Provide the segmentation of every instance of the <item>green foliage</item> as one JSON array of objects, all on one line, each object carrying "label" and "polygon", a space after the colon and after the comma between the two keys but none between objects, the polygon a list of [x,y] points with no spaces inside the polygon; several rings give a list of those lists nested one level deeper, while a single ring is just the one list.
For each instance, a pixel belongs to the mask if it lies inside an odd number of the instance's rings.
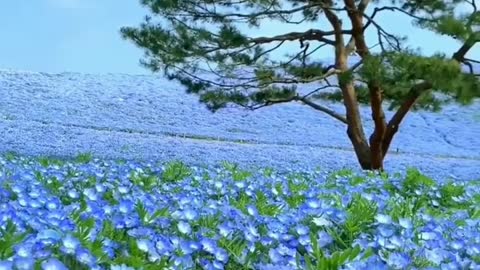
[{"label": "green foliage", "polygon": [[265,216],[275,217],[276,216],[281,212],[282,208],[281,206],[272,204],[269,201],[268,197],[261,191],[257,191],[256,194],[256,200],[255,204],[260,214],[260,215]]},{"label": "green foliage", "polygon": [[92,161],[93,157],[94,156],[90,153],[79,153],[75,159],[76,162],[82,164],[86,164]]},{"label": "green foliage", "polygon": [[234,260],[238,262],[241,261],[243,251],[246,249],[248,244],[246,240],[240,235],[234,235],[236,236],[228,237],[223,237],[219,239],[218,243],[220,247],[224,249],[232,256]]},{"label": "green foliage", "polygon": [[116,199],[114,195],[113,190],[108,190],[104,192],[102,196],[104,200],[108,202],[111,205],[117,205],[119,203],[117,199]]},{"label": "green foliage", "polygon": [[274,173],[274,169],[272,168],[267,167],[267,168],[264,169],[263,172],[264,177],[269,178],[271,178]]},{"label": "green foliage", "polygon": [[[68,269],[83,270],[89,270],[89,267],[81,263],[72,255],[61,255],[60,257],[59,255],[59,259]],[[37,269],[41,269],[41,264],[39,264],[38,268],[34,268]]]},{"label": "green foliage", "polygon": [[[150,8],[153,16],[148,16],[143,24],[138,27],[125,27],[121,29],[122,36],[147,51],[143,64],[154,71],[163,70],[169,78],[177,80],[186,86],[188,92],[198,94],[201,100],[213,111],[226,107],[230,103],[243,105],[259,104],[295,95],[297,86],[311,80],[320,82],[328,69],[326,64],[314,58],[314,52],[325,45],[333,45],[315,36],[320,29],[313,29],[304,33],[296,31],[280,33],[276,36],[248,36],[242,27],[263,29],[262,21],[274,21],[281,26],[291,24],[294,16],[301,22],[319,22],[325,14],[317,7],[303,7],[292,13],[288,12],[291,6],[299,7],[299,2],[291,0],[280,2],[259,1],[221,2],[203,1],[198,4],[191,2],[181,3],[177,1],[143,0],[143,4]],[[366,83],[374,81],[381,83],[385,99],[392,101],[391,109],[396,108],[407,95],[414,84],[421,80],[432,81],[433,89],[447,93],[452,99],[465,104],[480,94],[478,80],[461,72],[458,62],[439,54],[421,54],[404,46],[404,33],[383,33],[382,50],[372,50],[372,54],[364,58],[360,68],[341,72],[338,76],[341,85],[350,81]],[[453,37],[466,43],[477,41],[475,29],[480,25],[480,15],[476,12],[457,12],[462,1],[431,1],[397,1],[397,8],[406,14],[410,14],[416,26],[447,36]],[[419,101],[415,108],[438,110],[442,101],[427,92]],[[274,53],[285,45],[287,41],[300,42],[298,50],[293,49],[283,58]],[[384,12],[392,12],[387,3],[375,1],[369,4]],[[328,91],[316,96],[340,101],[341,94],[338,90],[334,96]],[[368,92],[359,86],[359,101],[369,103]],[[342,16],[342,11],[334,10],[335,15]],[[267,11],[275,5],[275,12]],[[161,24],[152,18],[161,18]],[[379,28],[383,24],[376,21]]]},{"label": "green foliage", "polygon": [[225,162],[222,162],[222,166],[230,173],[233,180],[239,182],[243,181],[251,177],[252,175],[253,174],[249,171],[240,169],[238,165],[227,161],[223,161]]},{"label": "green foliage", "polygon": [[169,215],[169,211],[168,207],[158,209],[152,214],[149,213],[149,212],[141,201],[137,200],[136,204],[135,205],[135,209],[143,225],[148,225],[153,224],[153,222],[157,219],[161,217],[168,217]]},{"label": "green foliage", "polygon": [[443,185],[440,189],[440,193],[441,197],[440,200],[440,204],[445,207],[452,208],[462,207],[463,203],[456,201],[455,198],[459,198],[465,194],[465,188],[452,182],[448,182],[447,184]]},{"label": "green foliage", "polygon": [[14,246],[21,243],[31,232],[30,231],[20,232],[17,231],[17,227],[12,220],[8,219],[5,224],[5,230],[0,225],[0,259],[5,260],[13,256],[15,252],[14,250]]},{"label": "green foliage", "polygon": [[377,213],[378,207],[375,202],[371,202],[366,199],[360,195],[356,194],[353,198],[350,203],[346,208],[347,212],[347,219],[344,223],[339,225],[337,229],[330,229],[327,231],[331,234],[335,241],[336,245],[343,249],[351,246],[353,242],[361,233],[365,233],[371,230],[374,222],[374,218]]},{"label": "green foliage", "polygon": [[[143,173],[137,172],[132,172],[129,177],[129,179],[134,185],[139,187],[146,191],[150,191],[153,188],[158,185],[160,181],[159,181],[158,177],[152,174]],[[175,177],[175,175],[170,175],[167,177]]]},{"label": "green foliage", "polygon": [[63,185],[59,180],[57,177],[53,176],[47,179],[43,174],[38,171],[34,172],[36,179],[46,187],[52,194],[57,195],[62,195],[62,191]]},{"label": "green foliage", "polygon": [[252,199],[243,191],[241,191],[238,196],[237,198],[231,198],[229,202],[232,206],[240,210],[245,214],[247,214],[247,207],[252,203]]},{"label": "green foliage", "polygon": [[10,151],[4,154],[4,155],[6,159],[6,160],[11,162],[11,161],[15,160],[18,155],[17,153]]},{"label": "green foliage", "polygon": [[218,213],[214,215],[210,215],[200,216],[198,220],[193,224],[193,228],[195,229],[200,228],[207,228],[213,231],[217,229],[218,225],[220,225],[220,218],[221,214],[219,213]]},{"label": "green foliage", "polygon": [[[298,252],[296,257],[297,265],[301,265],[301,259],[303,258],[307,270],[335,270],[339,269],[347,263],[353,260],[358,256],[359,256],[362,250],[359,246],[351,247],[341,250],[335,252],[329,256],[328,256],[323,252],[321,247],[319,247],[317,237],[312,231],[310,234],[310,238],[312,245],[313,255],[307,254],[302,257]],[[366,258],[372,254],[370,252],[365,254],[362,258]]]},{"label": "green foliage", "polygon": [[51,166],[62,166],[66,163],[63,160],[50,157],[39,157],[38,160],[39,164],[46,168],[50,167]]},{"label": "green foliage", "polygon": [[181,181],[188,177],[192,176],[192,172],[190,168],[182,162],[180,161],[172,161],[167,164],[165,169],[162,174],[162,180],[168,183],[172,183]]},{"label": "green foliage", "polygon": [[402,191],[405,193],[409,194],[414,193],[417,189],[432,187],[435,185],[435,181],[432,179],[422,174],[418,170],[413,168],[409,168],[408,170],[407,168],[407,174],[405,179],[402,185]]}]

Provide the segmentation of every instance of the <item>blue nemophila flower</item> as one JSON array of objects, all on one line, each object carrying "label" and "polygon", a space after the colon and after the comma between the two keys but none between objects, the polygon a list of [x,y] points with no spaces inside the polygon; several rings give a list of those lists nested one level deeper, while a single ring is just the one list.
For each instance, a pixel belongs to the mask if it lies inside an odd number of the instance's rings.
[{"label": "blue nemophila flower", "polygon": [[298,239],[298,241],[301,245],[306,246],[310,244],[311,244],[311,240],[309,235],[301,235]]},{"label": "blue nemophila flower", "polygon": [[188,220],[195,220],[197,218],[198,214],[199,213],[195,210],[190,208],[185,209],[182,213],[182,218],[184,218]]},{"label": "blue nemophila flower", "polygon": [[387,263],[387,264],[391,267],[395,269],[403,269],[410,265],[411,263],[411,259],[407,254],[401,253],[392,253],[388,256]]},{"label": "blue nemophila flower", "polygon": [[297,251],[296,250],[296,249],[291,248],[283,244],[279,244],[277,248],[279,253],[284,256],[296,257],[295,256]]},{"label": "blue nemophila flower", "polygon": [[109,215],[113,213],[114,209],[112,206],[108,205],[104,205],[102,208],[103,212],[105,215]]},{"label": "blue nemophila flower", "polygon": [[119,203],[118,208],[118,209],[121,213],[126,214],[130,213],[134,208],[134,203],[132,201],[128,200],[123,200]]},{"label": "blue nemophila flower", "polygon": [[15,258],[13,262],[16,270],[29,270],[34,269],[35,260],[32,258],[26,258],[18,257],[20,258]]},{"label": "blue nemophila flower", "polygon": [[300,224],[296,226],[295,230],[297,234],[301,235],[305,235],[309,233],[309,228],[306,226],[302,224]]},{"label": "blue nemophila flower", "polygon": [[48,259],[43,262],[42,262],[41,266],[43,270],[68,270],[68,268],[61,262],[57,259],[55,258],[51,258],[49,259]]},{"label": "blue nemophila flower", "polygon": [[434,231],[424,231],[419,234],[419,237],[423,240],[432,240],[441,239],[441,235],[438,233]]},{"label": "blue nemophila flower", "polygon": [[321,207],[321,205],[322,205],[320,200],[316,199],[308,199],[306,202],[306,204],[309,208],[316,209]]},{"label": "blue nemophila flower", "polygon": [[333,238],[326,232],[324,231],[320,231],[318,234],[318,245],[323,248],[324,247],[328,245],[333,242]]},{"label": "blue nemophila flower", "polygon": [[174,247],[170,241],[166,237],[160,236],[158,240],[155,244],[155,246],[157,250],[158,253],[162,255],[166,255],[173,251]]},{"label": "blue nemophila flower", "polygon": [[277,264],[283,262],[284,258],[282,254],[281,255],[277,248],[273,248],[271,249],[270,249],[268,254],[269,256],[270,261],[275,264]]},{"label": "blue nemophila flower", "polygon": [[480,244],[474,244],[470,246],[467,249],[467,254],[468,254],[473,257],[474,256],[480,256]]},{"label": "blue nemophila flower", "polygon": [[207,238],[204,238],[200,240],[200,244],[202,245],[202,249],[212,254],[214,253],[216,248],[217,248],[217,245],[215,241],[211,239]]},{"label": "blue nemophila flower", "polygon": [[281,235],[280,234],[280,233],[272,231],[270,231],[266,234],[270,237],[275,240],[279,240]]},{"label": "blue nemophila flower", "polygon": [[179,247],[183,254],[188,255],[200,249],[200,245],[195,243],[196,242],[186,240],[182,240],[179,245]]},{"label": "blue nemophila flower", "polygon": [[37,233],[36,239],[38,240],[47,239],[60,240],[62,237],[62,235],[58,232],[56,230],[46,229]]},{"label": "blue nemophila flower", "polygon": [[86,265],[91,266],[96,263],[96,259],[95,258],[87,249],[83,248],[78,248],[75,255],[78,261]]},{"label": "blue nemophila flower", "polygon": [[172,259],[173,261],[173,265],[178,269],[189,269],[193,268],[194,263],[192,257],[188,255],[184,256],[180,256],[182,257],[176,256],[175,255]]},{"label": "blue nemophila flower", "polygon": [[258,216],[258,211],[256,207],[252,205],[248,205],[247,208],[247,213],[252,216],[254,217]]},{"label": "blue nemophila flower", "polygon": [[381,236],[386,237],[391,237],[395,232],[395,227],[392,225],[386,225],[382,224],[377,227],[377,230]]},{"label": "blue nemophila flower", "polygon": [[101,183],[97,183],[95,186],[95,190],[99,193],[104,193],[106,191],[106,187]]},{"label": "blue nemophila flower", "polygon": [[180,221],[177,225],[177,227],[180,233],[185,234],[190,234],[192,230],[192,229],[189,223],[188,222]]},{"label": "blue nemophila flower", "polygon": [[465,244],[463,240],[455,240],[451,243],[451,247],[456,250],[460,250],[464,248]]},{"label": "blue nemophila flower", "polygon": [[127,194],[129,192],[130,188],[126,186],[120,186],[117,188],[119,193],[122,194]]},{"label": "blue nemophila flower", "polygon": [[223,235],[221,236],[226,237],[233,232],[233,231],[232,227],[228,224],[226,223],[222,223],[224,224],[221,224],[217,227],[219,231],[220,235]]},{"label": "blue nemophila flower", "polygon": [[237,188],[242,189],[246,187],[246,183],[242,181],[241,182],[239,181],[240,182],[235,182],[235,184],[234,184]]},{"label": "blue nemophila flower", "polygon": [[[274,243],[274,239],[273,239],[270,237],[261,237],[260,242],[261,244],[265,246],[269,246],[273,244]],[[294,241],[296,240],[291,240]],[[297,242],[298,244],[298,241]]]},{"label": "blue nemophila flower", "polygon": [[35,199],[40,197],[41,193],[37,190],[33,190],[28,193],[29,197]]},{"label": "blue nemophila flower", "polygon": [[381,214],[377,214],[375,217],[375,219],[378,223],[383,224],[391,224],[392,222],[392,218],[388,215]]},{"label": "blue nemophila flower", "polygon": [[0,261],[0,270],[13,270],[13,262],[9,261]]},{"label": "blue nemophila flower", "polygon": [[258,232],[258,231],[255,225],[253,224],[248,224],[245,228],[245,233],[251,236],[255,237],[259,237],[261,235]]},{"label": "blue nemophila flower", "polygon": [[123,264],[121,265],[111,265],[109,269],[112,270],[136,270],[135,268],[127,266],[128,265]]},{"label": "blue nemophila flower", "polygon": [[25,244],[20,244],[16,246],[15,247],[15,254],[19,257],[27,258],[32,256],[32,251],[33,247],[32,243],[23,243]]},{"label": "blue nemophila flower", "polygon": [[405,239],[400,238],[398,235],[393,235],[393,236],[389,238],[389,243],[393,245],[391,248],[393,249],[395,248],[399,248],[405,245]]},{"label": "blue nemophila flower", "polygon": [[138,248],[144,252],[148,253],[149,251],[154,249],[154,244],[150,240],[144,239],[139,239],[138,241],[137,239],[137,244]]},{"label": "blue nemophila flower", "polygon": [[440,265],[440,269],[443,270],[455,270],[462,269],[461,265],[457,262],[456,262],[452,261],[454,262],[443,263]]},{"label": "blue nemophila flower", "polygon": [[17,201],[20,206],[25,207],[28,205],[29,205],[29,200],[30,200],[29,198],[20,197]]},{"label": "blue nemophila flower", "polygon": [[434,249],[427,249],[424,251],[425,257],[426,259],[435,264],[438,265],[445,261],[448,258],[449,254],[449,253],[444,250],[440,248],[436,248]]},{"label": "blue nemophila flower", "polygon": [[216,248],[213,253],[213,256],[214,254],[216,260],[218,261],[226,264],[228,262],[229,256],[226,250],[225,250],[221,248]]},{"label": "blue nemophila flower", "polygon": [[71,235],[69,234],[65,236],[62,241],[62,250],[68,254],[74,254],[76,250],[80,245],[80,241]]},{"label": "blue nemophila flower", "polygon": [[94,201],[98,200],[98,194],[96,190],[92,188],[86,188],[83,192],[83,193],[89,200]]},{"label": "blue nemophila flower", "polygon": [[399,222],[398,222],[400,226],[406,229],[411,229],[413,226],[413,224],[411,220],[407,218],[399,218]]},{"label": "blue nemophila flower", "polygon": [[46,203],[46,207],[47,209],[53,211],[51,210],[55,210],[59,208],[59,203],[55,201],[50,201]]},{"label": "blue nemophila flower", "polygon": [[40,201],[35,199],[32,199],[28,201],[28,205],[33,208],[36,209],[43,207],[43,205]]}]

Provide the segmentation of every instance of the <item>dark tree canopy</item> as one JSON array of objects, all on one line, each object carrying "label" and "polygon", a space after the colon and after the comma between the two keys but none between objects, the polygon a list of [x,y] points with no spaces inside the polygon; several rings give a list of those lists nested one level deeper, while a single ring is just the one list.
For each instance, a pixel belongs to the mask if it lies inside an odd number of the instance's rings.
[{"label": "dark tree canopy", "polygon": [[[121,30],[124,37],[145,49],[146,53],[142,63],[153,71],[163,71],[169,78],[178,80],[187,87],[189,93],[195,93],[213,111],[232,103],[251,109],[256,109],[274,104],[295,101],[309,106],[335,118],[348,126],[347,132],[359,157],[361,151],[371,159],[373,152],[380,152],[382,161],[391,140],[403,118],[410,109],[422,109],[439,110],[442,104],[453,101],[467,104],[480,95],[479,71],[474,68],[479,62],[466,56],[480,39],[480,13],[475,0],[452,0],[448,1],[432,0],[413,1],[399,0],[335,0],[140,0],[154,16],[148,16],[138,28],[126,27]],[[413,46],[407,46],[405,40],[408,34],[396,29],[386,29],[378,18],[386,13],[393,18],[407,15],[416,26],[457,40],[460,48],[452,55],[447,55],[443,52],[426,52],[422,54]],[[367,142],[358,109],[359,103],[370,104],[376,129]],[[262,30],[263,26],[273,22],[280,29],[297,29],[273,35],[252,35],[256,29]],[[347,113],[336,112],[321,104],[324,99],[343,101]],[[382,105],[384,101],[397,113],[387,123]],[[293,49],[288,56],[279,57],[276,52],[288,44]],[[331,55],[319,55],[318,51],[330,47]],[[374,37],[375,42],[368,43],[367,37]],[[327,57],[335,60],[328,63],[324,62]],[[373,165],[361,164],[365,168]]]}]

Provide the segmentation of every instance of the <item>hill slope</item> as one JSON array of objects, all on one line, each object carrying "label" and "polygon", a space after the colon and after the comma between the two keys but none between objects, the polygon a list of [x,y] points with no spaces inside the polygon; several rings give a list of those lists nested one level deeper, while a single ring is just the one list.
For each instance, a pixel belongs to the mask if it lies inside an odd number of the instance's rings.
[{"label": "hill slope", "polygon": [[[280,105],[253,112],[231,108],[212,114],[197,102],[197,97],[185,94],[175,83],[153,76],[137,76],[117,74],[107,75],[94,75],[67,73],[55,74],[9,71],[0,71],[0,129],[4,135],[0,137],[0,151],[15,151],[26,154],[41,155],[45,154],[64,156],[90,151],[96,155],[111,158],[181,158],[190,162],[218,161],[226,159],[246,164],[284,167],[295,163],[310,167],[321,166],[333,169],[356,164],[351,148],[342,124],[310,108],[297,104]],[[468,107],[447,106],[441,114],[421,112],[410,114],[392,145],[392,154],[387,158],[386,166],[398,168],[409,165],[419,166],[425,171],[479,178],[480,174],[475,168],[480,168],[480,141],[477,136],[480,132],[480,102]],[[342,111],[341,104],[330,104],[330,107]],[[361,110],[366,117],[371,113],[366,107]]]}]

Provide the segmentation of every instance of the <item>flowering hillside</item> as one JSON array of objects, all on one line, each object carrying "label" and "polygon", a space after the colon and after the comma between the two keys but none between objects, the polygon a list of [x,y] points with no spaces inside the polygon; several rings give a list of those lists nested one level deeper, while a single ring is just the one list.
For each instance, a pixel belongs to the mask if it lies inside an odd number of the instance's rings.
[{"label": "flowering hillside", "polygon": [[[279,105],[252,112],[236,108],[231,108],[212,114],[199,104],[195,96],[187,95],[176,83],[152,76],[137,76],[116,74],[94,75],[68,73],[56,74],[10,71],[0,71],[0,129],[4,135],[0,137],[0,152],[12,151],[30,155],[72,156],[79,153],[90,152],[99,157],[113,158],[156,159],[166,160],[181,159],[190,164],[203,163],[217,164],[223,160],[227,160],[245,165],[270,166],[288,169],[292,165],[307,168],[339,169],[356,164],[351,145],[343,131],[345,127],[327,116],[298,104]],[[443,178],[452,176],[467,179],[480,178],[480,139],[480,102],[467,107],[449,106],[439,113],[416,112],[409,115],[394,141],[386,161],[386,168],[396,171],[414,165],[422,171]],[[330,104],[331,108],[342,111],[342,104]],[[365,107],[361,109],[366,117],[370,113],[370,109]]]}]

